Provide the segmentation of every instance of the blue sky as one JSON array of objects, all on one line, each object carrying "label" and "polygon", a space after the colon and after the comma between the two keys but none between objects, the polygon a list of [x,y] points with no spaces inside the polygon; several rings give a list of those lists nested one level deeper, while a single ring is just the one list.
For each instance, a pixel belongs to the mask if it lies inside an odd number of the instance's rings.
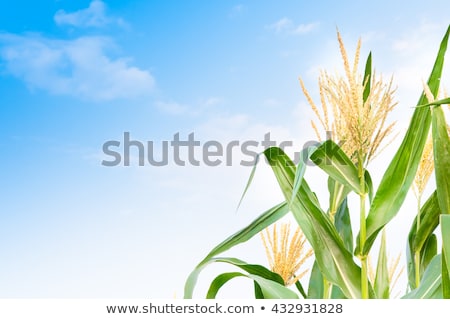
[{"label": "blue sky", "polygon": [[[449,1],[430,1],[427,5],[394,1],[361,2],[285,1],[281,4],[267,1],[59,1],[17,1],[0,4],[0,79],[1,83],[0,170],[0,297],[164,297],[181,296],[183,284],[189,272],[214,245],[281,200],[281,196],[268,169],[263,167],[257,173],[253,187],[238,214],[235,209],[251,168],[236,165],[215,167],[139,166],[134,156],[131,166],[104,167],[100,163],[107,158],[102,152],[102,144],[109,140],[121,140],[125,131],[135,140],[159,142],[172,139],[178,131],[183,139],[193,132],[200,141],[261,140],[268,131],[277,141],[292,140],[299,147],[315,137],[308,121],[313,117],[300,90],[297,78],[301,76],[314,95],[318,70],[325,68],[339,71],[341,66],[336,38],[336,26],[340,30],[351,56],[359,36],[363,40],[362,57],[372,50],[376,69],[387,77],[393,74],[400,104],[393,116],[399,121],[398,132],[402,133],[421,88],[421,80],[428,76],[439,42],[448,24]],[[250,262],[265,262],[261,243],[257,240],[233,252]],[[407,209],[394,222],[407,229],[412,218]],[[214,268],[205,272],[199,291],[201,297],[208,279],[222,268]],[[393,253],[402,252],[405,237],[399,237]],[[382,156],[375,165],[384,166]],[[231,287],[228,294],[239,296]]]}]

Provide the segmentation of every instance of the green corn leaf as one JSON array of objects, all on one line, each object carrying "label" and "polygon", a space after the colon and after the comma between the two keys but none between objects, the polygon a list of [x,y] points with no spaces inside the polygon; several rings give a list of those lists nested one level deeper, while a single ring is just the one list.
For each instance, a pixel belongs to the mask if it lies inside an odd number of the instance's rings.
[{"label": "green corn leaf", "polygon": [[370,174],[368,170],[365,170],[364,175],[366,186],[368,190],[369,199],[369,203],[372,203],[373,199],[374,192],[372,179]]},{"label": "green corn leaf", "polygon": [[307,298],[307,294],[306,294],[302,285],[300,281],[298,279],[295,283],[295,285],[297,289],[300,293],[305,300]]},{"label": "green corn leaf", "polygon": [[333,178],[329,177],[328,180],[329,202],[329,214],[334,216],[336,213],[341,204],[350,192],[351,190],[340,183],[334,180]]},{"label": "green corn leaf", "polygon": [[449,275],[447,259],[445,255],[442,255],[442,264],[441,268],[442,272],[442,290],[443,298],[446,299],[450,299],[450,279]]},{"label": "green corn leaf", "polygon": [[437,239],[436,235],[432,234],[425,243],[421,252],[421,260],[420,271],[421,275],[424,273],[431,261],[437,254]]},{"label": "green corn leaf", "polygon": [[443,294],[444,298],[449,299],[450,297],[450,275],[449,277],[450,271],[450,215],[441,215],[441,225],[442,243],[443,259],[442,263],[443,289]]},{"label": "green corn leaf", "polygon": [[440,209],[443,214],[450,214],[450,139],[449,139],[447,127],[443,111],[441,106],[432,107],[431,113],[432,115],[432,131],[433,145],[434,161],[437,192]]},{"label": "green corn leaf", "polygon": [[308,292],[308,299],[323,299],[324,291],[324,279],[322,274],[319,268],[317,261],[314,261],[313,267],[312,267],[309,281]]},{"label": "green corn leaf", "polygon": [[444,99],[434,101],[426,104],[415,106],[417,107],[421,107],[436,106],[448,104],[450,104],[450,99],[449,97]]},{"label": "green corn leaf", "polygon": [[254,291],[255,299],[264,299],[264,295],[261,289],[261,288],[255,280],[254,282]]},{"label": "green corn leaf", "polygon": [[[414,257],[417,251],[421,253],[421,261],[425,255],[429,258],[437,254],[437,250],[430,256],[433,250],[430,250],[431,247],[424,249],[431,237],[435,237],[433,233],[439,223],[440,210],[437,198],[437,194],[435,190],[420,209],[420,226],[417,230],[417,215],[413,222],[409,232],[407,244],[407,262],[408,278],[409,284],[412,289],[416,288],[415,275],[415,268]],[[422,274],[430,259],[425,259],[421,264],[420,274]]]},{"label": "green corn leaf", "polygon": [[257,154],[256,159],[255,157],[255,162],[254,164],[248,180],[240,199],[238,204],[237,208],[238,210],[241,204],[253,180],[255,172],[256,172],[257,165],[259,161],[259,158],[261,154]]},{"label": "green corn leaf", "polygon": [[[435,234],[431,234],[427,240],[426,240],[420,253],[420,267],[419,272],[421,279],[424,272],[430,263],[433,258],[437,255],[437,238]],[[408,281],[409,285],[412,290],[416,288],[415,275],[415,271],[414,254],[408,243],[407,255],[407,259]]]},{"label": "green corn leaf", "polygon": [[424,273],[421,281],[419,287],[402,297],[402,299],[423,299],[438,298],[442,298],[442,291],[441,262],[441,255],[436,255],[432,260]]},{"label": "green corn leaf", "polygon": [[428,238],[433,232],[439,224],[439,217],[441,213],[439,205],[436,191],[431,194],[429,198],[422,207],[420,213],[420,226],[418,231],[416,231],[417,227],[417,220],[416,218],[411,228],[410,233],[413,238],[412,247],[414,251],[419,251],[422,249],[423,245]]},{"label": "green corn leaf", "polygon": [[[340,287],[345,295],[349,298],[361,298],[361,269],[354,263],[352,254],[346,249],[336,229],[329,218],[316,203],[316,199],[305,180],[304,179],[295,199],[292,203],[290,208],[297,222],[314,250],[316,259],[320,269],[328,281]],[[295,167],[287,155],[279,147],[273,147],[263,151],[269,163],[272,168],[279,185],[286,199],[288,200],[292,197],[293,184],[295,176]]]},{"label": "green corn leaf", "polygon": [[188,299],[192,298],[193,291],[197,281],[198,276],[202,270],[211,260],[215,256],[230,249],[231,248],[239,244],[246,242],[261,231],[269,226],[287,214],[289,210],[287,203],[283,202],[271,208],[256,219],[249,225],[228,238],[211,250],[211,251],[190,274],[185,284],[184,293],[184,298]]},{"label": "green corn leaf", "polygon": [[381,243],[379,252],[374,285],[374,289],[378,299],[389,299],[390,285],[389,278],[388,261],[386,247],[386,236],[384,230],[381,239]]},{"label": "green corn leaf", "polygon": [[293,200],[294,200],[297,193],[300,188],[306,170],[307,162],[309,159],[311,155],[317,148],[317,146],[309,146],[301,151],[299,163],[298,162],[294,181],[294,186],[292,194],[290,201],[291,204]]},{"label": "green corn leaf", "polygon": [[252,280],[257,284],[264,299],[298,299],[298,296],[291,290],[278,283],[264,278],[256,275],[233,272],[234,273],[226,273],[222,274],[215,278],[213,282],[208,291],[207,299],[214,299],[216,296],[219,290],[225,283],[234,278],[239,277],[246,277]]},{"label": "green corn leaf", "polygon": [[223,273],[219,275],[213,280],[207,293],[206,299],[215,299],[220,288],[233,278],[240,277],[245,277],[247,276],[242,273],[238,272],[230,272],[226,273]]},{"label": "green corn leaf", "polygon": [[218,276],[213,280],[208,291],[207,296],[208,300],[215,297],[222,286],[230,280],[239,276],[244,276],[255,280],[261,291],[265,299],[266,298],[298,298],[298,296],[289,289],[284,286],[283,279],[277,274],[260,265],[247,264],[246,262],[235,258],[227,258],[212,258],[209,262],[216,262],[227,263],[238,267],[247,272],[247,274],[239,273],[240,272],[225,273]]},{"label": "green corn leaf", "polygon": [[348,299],[339,287],[335,285],[333,285],[332,288],[331,299]]},{"label": "green corn leaf", "polygon": [[276,282],[254,275],[249,274],[248,277],[258,283],[260,287],[265,299],[299,299],[298,295],[288,288]]},{"label": "green corn leaf", "polygon": [[[423,150],[428,134],[431,121],[431,116],[429,108],[416,108],[405,136],[401,144],[384,175],[381,181],[370,208],[366,221],[367,229],[365,247],[359,247],[359,240],[357,240],[356,255],[367,255],[375,240],[380,230],[396,215],[400,208],[413,181]],[[447,44],[450,31],[449,27],[442,41],[435,63],[428,81],[428,85],[432,93],[436,96],[438,91],[442,72],[445,53],[447,48]],[[426,104],[427,100],[423,93],[417,105]]]},{"label": "green corn leaf", "polygon": [[365,69],[364,80],[363,85],[365,85],[363,95],[363,101],[366,102],[368,97],[369,97],[371,88],[371,84],[372,64],[372,53],[370,52],[366,61]]},{"label": "green corn leaf", "polygon": [[340,183],[349,188],[357,194],[362,194],[366,191],[360,189],[360,183],[357,168],[347,155],[342,150],[337,144],[330,140],[327,140],[318,147],[311,155],[311,160],[331,177]]},{"label": "green corn leaf", "polygon": [[353,251],[353,235],[350,217],[349,211],[346,197],[341,204],[335,216],[335,220],[334,221],[336,229],[344,243],[344,245],[351,254]]}]

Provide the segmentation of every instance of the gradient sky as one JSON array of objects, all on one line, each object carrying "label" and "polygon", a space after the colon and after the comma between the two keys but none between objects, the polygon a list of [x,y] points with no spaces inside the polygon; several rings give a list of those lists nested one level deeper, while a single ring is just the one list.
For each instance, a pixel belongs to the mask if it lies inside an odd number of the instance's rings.
[{"label": "gradient sky", "polygon": [[[233,165],[213,167],[175,166],[173,162],[164,167],[138,166],[135,153],[130,167],[103,167],[102,160],[110,160],[102,151],[103,142],[122,139],[125,131],[135,140],[155,142],[155,153],[160,154],[160,141],[170,141],[178,131],[184,140],[192,131],[199,141],[261,140],[268,131],[276,141],[293,141],[298,148],[315,138],[309,122],[313,117],[297,82],[300,75],[317,99],[316,78],[320,69],[342,70],[336,38],[336,26],[340,30],[349,53],[353,55],[358,37],[363,38],[362,59],[372,50],[375,69],[387,78],[393,74],[399,105],[392,118],[399,121],[397,130],[401,136],[420,93],[422,80],[428,77],[440,41],[449,23],[450,2],[446,1],[413,2],[389,1],[282,1],[104,1],[18,1],[0,3],[0,148],[0,297],[83,297],[88,298],[181,297],[186,276],[212,247],[283,199],[267,166],[258,168],[253,187],[237,214],[235,209],[251,169],[237,164],[241,154],[235,151]],[[414,215],[412,197],[392,224],[392,254],[403,253],[407,230]],[[258,239],[227,253],[251,262],[266,263],[261,243]],[[251,296],[252,285],[244,280],[235,280],[222,296]],[[198,296],[205,295],[208,281],[224,268],[211,266],[200,279]],[[324,187],[318,169],[307,173],[320,197]],[[376,171],[386,163],[382,155],[374,164]],[[396,142],[386,150],[388,160]],[[447,63],[445,69],[447,89],[449,68]]]}]

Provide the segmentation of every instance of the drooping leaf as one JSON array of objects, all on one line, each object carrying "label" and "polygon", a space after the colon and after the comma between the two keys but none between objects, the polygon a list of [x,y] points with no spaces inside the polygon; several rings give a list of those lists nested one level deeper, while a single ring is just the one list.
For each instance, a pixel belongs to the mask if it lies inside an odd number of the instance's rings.
[{"label": "drooping leaf", "polygon": [[283,202],[271,208],[256,219],[249,225],[228,238],[211,250],[211,251],[196,267],[191,273],[185,283],[184,298],[188,299],[192,298],[193,291],[197,281],[198,276],[204,267],[211,262],[211,258],[220,254],[239,244],[246,242],[261,231],[269,226],[284,216],[290,211],[287,203]]},{"label": "drooping leaf", "polygon": [[246,274],[237,272],[227,273],[220,275],[213,280],[208,291],[207,298],[214,298],[222,286],[230,280],[239,276],[244,276],[253,279],[259,286],[265,299],[280,298],[286,298],[290,299],[298,297],[293,291],[285,287],[284,284],[283,279],[277,274],[260,265],[247,264],[246,262],[235,258],[224,258],[212,258],[209,262],[216,262],[227,263],[238,267],[247,272]]},{"label": "drooping leaf", "polygon": [[327,140],[318,147],[311,155],[311,160],[331,177],[335,180],[347,187],[348,187],[357,194],[361,194],[365,193],[365,189],[360,189],[360,183],[357,168],[351,160],[338,145],[331,140]]},{"label": "drooping leaf", "polygon": [[[314,250],[317,263],[321,271],[328,281],[340,287],[345,295],[349,298],[361,298],[361,269],[354,263],[352,254],[346,249],[336,229],[329,218],[316,203],[315,197],[309,188],[307,183],[304,179],[298,193],[290,208],[297,222]],[[286,199],[289,200],[292,195],[293,185],[295,174],[295,167],[287,155],[279,147],[272,147],[264,151],[264,153],[277,179],[279,185]]]},{"label": "drooping leaf", "polygon": [[242,273],[238,272],[230,272],[226,273],[223,273],[219,275],[213,280],[207,293],[206,299],[215,299],[218,292],[222,286],[232,279],[238,277],[245,277],[247,276]]},{"label": "drooping leaf", "polygon": [[274,281],[269,280],[258,276],[249,274],[247,276],[257,282],[260,287],[265,299],[299,299],[297,294],[288,288]]},{"label": "drooping leaf", "polygon": [[[381,181],[370,208],[366,221],[367,230],[365,243],[364,247],[359,247],[359,240],[357,240],[356,255],[367,255],[375,240],[379,232],[398,212],[414,179],[428,134],[431,121],[431,116],[429,108],[416,108],[405,136],[401,144],[384,175]],[[428,86],[435,97],[438,91],[440,82],[450,29],[450,25],[442,41],[435,63],[428,81]],[[423,93],[417,105],[426,104],[427,100]]]},{"label": "drooping leaf", "polygon": [[259,162],[259,158],[261,154],[257,154],[256,159],[255,157],[255,162],[246,185],[242,194],[238,204],[237,208],[238,210],[241,204],[253,180],[256,170],[257,166]]}]

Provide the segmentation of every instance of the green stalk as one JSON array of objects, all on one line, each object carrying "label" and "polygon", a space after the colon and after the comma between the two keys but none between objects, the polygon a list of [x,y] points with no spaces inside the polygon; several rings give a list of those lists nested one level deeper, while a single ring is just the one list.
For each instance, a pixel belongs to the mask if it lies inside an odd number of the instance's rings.
[{"label": "green stalk", "polygon": [[[364,247],[366,239],[366,219],[365,204],[366,200],[365,185],[365,180],[362,151],[358,151],[358,170],[360,182],[360,218],[360,247]],[[368,278],[368,270],[367,255],[360,255],[359,258],[361,262],[361,289],[362,299],[369,299]]]},{"label": "green stalk", "polygon": [[331,297],[332,285],[324,276],[323,283],[324,287],[323,294],[323,299],[330,299]]},{"label": "green stalk", "polygon": [[[332,285],[332,283],[328,281],[324,276],[323,279],[323,299],[331,299]],[[330,207],[329,213],[329,217],[333,225],[334,225],[335,221],[336,208],[334,206],[334,202]]]}]

